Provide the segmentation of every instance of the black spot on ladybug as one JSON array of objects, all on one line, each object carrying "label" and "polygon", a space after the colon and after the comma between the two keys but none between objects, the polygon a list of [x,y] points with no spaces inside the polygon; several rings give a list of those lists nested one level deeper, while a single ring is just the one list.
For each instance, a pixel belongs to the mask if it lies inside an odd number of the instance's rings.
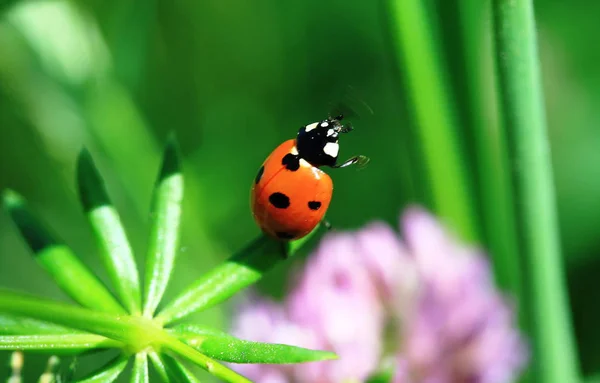
[{"label": "black spot on ladybug", "polygon": [[276,236],[281,239],[290,240],[296,237],[295,236],[295,235],[290,233],[284,232],[276,232]]},{"label": "black spot on ladybug", "polygon": [[284,165],[287,169],[291,171],[295,171],[299,169],[300,165],[300,158],[298,155],[294,155],[290,153],[287,153],[282,159],[282,165]]},{"label": "black spot on ladybug", "polygon": [[269,198],[270,203],[277,208],[281,209],[285,209],[290,206],[290,201],[289,197],[284,194],[279,192],[275,192],[270,195]]},{"label": "black spot on ladybug", "polygon": [[258,172],[255,179],[255,184],[258,184],[262,177],[264,172],[264,166],[261,166],[261,167]]},{"label": "black spot on ladybug", "polygon": [[321,206],[322,205],[321,202],[317,201],[309,201],[308,203],[308,207],[312,210],[319,210],[319,209]]}]

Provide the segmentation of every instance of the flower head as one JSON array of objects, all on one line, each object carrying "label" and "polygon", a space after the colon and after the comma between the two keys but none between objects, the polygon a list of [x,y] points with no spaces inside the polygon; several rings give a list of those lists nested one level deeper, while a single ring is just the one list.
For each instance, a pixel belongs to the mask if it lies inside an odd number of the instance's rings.
[{"label": "flower head", "polygon": [[[394,382],[452,383],[457,382],[499,383],[513,380],[527,361],[526,348],[515,326],[512,308],[495,288],[488,261],[481,252],[461,243],[446,231],[431,215],[420,209],[411,208],[402,217],[402,239],[388,226],[382,223],[373,223],[356,232],[329,234],[311,257],[284,303],[278,305],[255,299],[241,309],[236,319],[236,335],[253,340],[278,342],[282,331],[286,333],[285,342],[300,346],[332,350],[338,354],[339,360],[291,366],[262,366],[257,374],[241,366],[240,371],[259,381],[267,381],[265,376],[279,374],[276,381],[295,382],[354,382],[363,381],[378,370],[383,359],[393,354],[397,364]],[[271,325],[265,326],[265,317],[271,318]]]}]

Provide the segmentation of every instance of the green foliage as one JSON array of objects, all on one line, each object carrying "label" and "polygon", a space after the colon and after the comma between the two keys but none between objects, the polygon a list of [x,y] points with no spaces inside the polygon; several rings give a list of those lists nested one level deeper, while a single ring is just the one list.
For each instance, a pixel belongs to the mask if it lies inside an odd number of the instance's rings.
[{"label": "green foliage", "polygon": [[[0,282],[59,300],[65,295],[87,309],[109,315],[143,313],[167,325],[193,315],[208,326],[224,328],[229,310],[220,304],[239,289],[257,281],[263,291],[280,296],[292,262],[280,263],[271,274],[264,274],[279,258],[279,248],[257,241],[267,256],[260,260],[240,250],[257,230],[248,211],[248,188],[261,161],[278,143],[293,136],[299,126],[321,118],[343,88],[351,84],[375,112],[354,122],[356,130],[342,141],[341,155],[365,154],[373,159],[365,172],[331,171],[336,191],[327,217],[337,229],[353,228],[375,218],[395,223],[400,209],[410,203],[423,203],[489,252],[499,284],[514,296],[524,326],[535,347],[533,361],[555,379],[570,379],[574,366],[562,263],[569,276],[569,292],[580,360],[586,376],[600,372],[600,314],[597,276],[600,271],[600,149],[600,68],[596,37],[600,2],[588,0],[578,2],[532,1],[400,1],[376,2],[266,1],[223,7],[214,2],[124,2],[116,0],[83,2],[59,0],[36,2],[0,1],[0,189],[14,188],[26,196],[31,208],[16,193],[3,194],[8,214],[0,216]],[[153,183],[162,140],[173,130],[181,138],[186,195],[179,208],[159,196],[179,182],[174,176],[151,196],[140,192]],[[1,336],[100,336],[86,331],[2,312],[0,318]],[[133,367],[139,382],[155,372],[156,361],[166,358],[139,352]],[[90,148],[96,164],[80,174],[75,188],[72,181],[73,160],[84,146]],[[102,352],[82,357],[82,369],[104,363]],[[84,225],[75,192],[91,182],[95,186],[79,195],[90,225]],[[35,244],[34,258],[27,257],[19,232]],[[147,254],[144,271],[131,266],[135,255]],[[31,358],[30,367],[42,372],[47,359]],[[158,222],[179,216],[176,227],[158,227]],[[162,209],[161,202],[176,208],[148,215],[148,207]],[[82,152],[78,170],[92,163]],[[63,239],[39,223],[47,219]],[[173,271],[158,274],[165,279],[148,277],[160,268]],[[22,298],[3,294],[7,305]],[[94,166],[105,170],[106,186]],[[22,338],[22,342],[43,342],[44,338]],[[157,241],[160,228],[169,240]],[[48,306],[59,311],[77,306]],[[239,259],[250,261],[251,267],[240,266]],[[106,273],[93,274],[104,263]]]},{"label": "green foliage", "polygon": [[[139,306],[140,288],[132,252],[119,218],[108,198],[101,178],[88,152],[84,151],[80,156],[78,170],[79,189],[84,208],[101,244],[104,261],[121,300],[130,309],[130,314],[107,309],[109,303],[114,301],[108,290],[78,261],[67,246],[58,243],[27,209],[23,200],[13,192],[5,192],[4,204],[34,254],[45,259],[41,264],[55,277],[61,287],[84,307],[52,301],[0,288],[0,350],[32,350],[64,354],[73,354],[107,348],[120,350],[120,354],[107,364],[79,380],[83,382],[112,382],[124,371],[130,359],[134,358],[132,382],[148,382],[148,357],[164,382],[197,382],[197,378],[181,363],[180,358],[187,359],[222,380],[241,383],[248,380],[215,360],[254,363],[297,363],[334,358],[335,354],[287,346],[242,341],[224,334],[186,337],[185,333],[168,331],[164,315],[152,318],[167,286],[175,259],[183,193],[183,180],[175,143],[173,139],[166,146],[162,168],[155,189],[155,200],[152,214],[154,218],[145,284],[148,290],[143,317]],[[193,304],[181,299],[170,306],[169,312],[178,319],[222,301],[257,280],[289,251],[291,256],[299,245],[295,244],[285,251],[277,242],[261,235],[253,244],[194,284],[183,296],[191,296],[204,304]]]}]

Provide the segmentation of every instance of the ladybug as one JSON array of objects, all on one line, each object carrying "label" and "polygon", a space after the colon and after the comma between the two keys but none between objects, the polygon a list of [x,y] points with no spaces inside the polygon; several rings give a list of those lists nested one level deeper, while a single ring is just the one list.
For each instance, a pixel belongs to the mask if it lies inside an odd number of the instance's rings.
[{"label": "ladybug", "polygon": [[322,221],[331,201],[333,189],[332,179],[319,167],[343,168],[354,164],[365,165],[369,159],[361,155],[352,157],[340,164],[337,163],[339,147],[338,134],[347,133],[354,129],[350,124],[342,124],[343,114],[333,118],[329,117],[324,120],[306,125],[299,130],[296,138],[285,141],[270,154],[259,169],[251,189],[251,206],[254,219],[264,233],[280,241],[289,241],[299,239],[307,235]]}]

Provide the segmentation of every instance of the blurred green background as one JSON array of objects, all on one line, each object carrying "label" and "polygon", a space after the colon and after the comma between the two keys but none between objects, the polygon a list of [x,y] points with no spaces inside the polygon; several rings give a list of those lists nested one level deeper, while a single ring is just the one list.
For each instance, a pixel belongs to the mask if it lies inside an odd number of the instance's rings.
[{"label": "blurred green background", "polygon": [[[18,190],[53,228],[106,281],[91,233],[77,199],[74,176],[76,154],[85,146],[89,148],[108,183],[108,189],[124,221],[138,260],[144,258],[151,188],[157,174],[162,146],[171,131],[179,138],[185,161],[186,191],[181,249],[173,280],[166,295],[167,300],[201,274],[253,239],[259,232],[249,212],[249,187],[261,162],[281,141],[293,137],[300,126],[323,118],[349,85],[375,111],[354,122],[356,130],[342,139],[341,158],[361,153],[371,157],[371,165],[361,172],[348,169],[330,171],[336,187],[328,218],[339,229],[356,228],[371,220],[382,219],[396,226],[401,208],[412,202],[428,204],[430,191],[424,184],[413,118],[410,113],[411,98],[404,88],[405,77],[389,37],[388,10],[382,1],[220,1],[216,0],[171,2],[143,1],[5,1],[0,7],[0,189],[8,187]],[[600,271],[600,52],[597,33],[600,2],[580,0],[569,2],[542,0],[535,2],[548,119],[556,181],[562,243],[569,274],[570,296],[583,368],[587,375],[600,370],[600,318],[598,278]],[[465,89],[475,75],[484,89],[494,83],[490,38],[485,32],[491,17],[474,6],[472,14],[459,14],[454,1],[428,0],[428,18],[436,28],[436,44],[443,62],[460,126],[471,123],[476,112],[482,125],[497,125],[490,92],[480,94],[485,110],[474,110]],[[33,260],[6,213],[0,214],[0,284],[60,299],[67,299]],[[281,296],[290,263],[277,268],[259,286],[264,292]],[[459,132],[473,184],[464,187],[476,189],[477,156],[471,148],[472,136]],[[200,321],[225,328],[230,307],[222,306],[197,316]],[[483,70],[471,73],[461,54],[476,51]],[[41,374],[43,358],[31,357],[26,374]],[[473,45],[467,46],[457,30],[468,23]],[[481,216],[480,202],[475,197],[472,204]],[[98,362],[82,360],[81,369]],[[0,361],[8,360],[8,354],[0,352]],[[0,365],[0,379],[8,371]],[[436,185],[450,190],[457,185]]]}]

